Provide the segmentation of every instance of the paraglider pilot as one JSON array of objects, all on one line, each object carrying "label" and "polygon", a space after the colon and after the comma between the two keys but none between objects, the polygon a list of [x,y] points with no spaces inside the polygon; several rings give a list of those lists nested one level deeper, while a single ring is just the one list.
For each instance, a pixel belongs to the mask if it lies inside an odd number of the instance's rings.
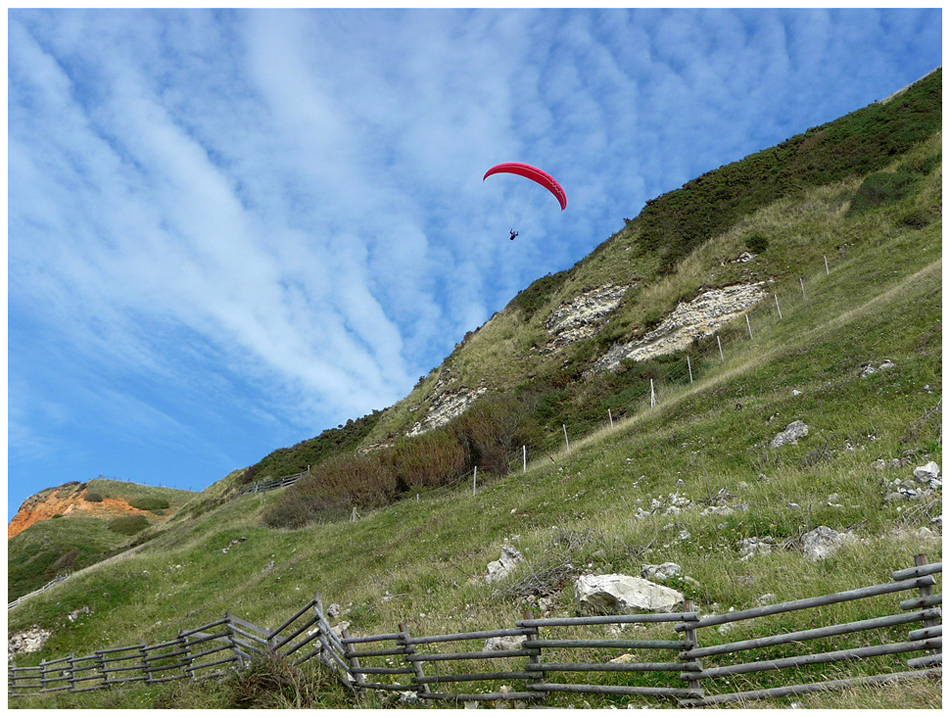
[{"label": "paraglider pilot", "polygon": [[518,235],[518,232],[512,229],[510,231],[510,240],[514,240]]}]

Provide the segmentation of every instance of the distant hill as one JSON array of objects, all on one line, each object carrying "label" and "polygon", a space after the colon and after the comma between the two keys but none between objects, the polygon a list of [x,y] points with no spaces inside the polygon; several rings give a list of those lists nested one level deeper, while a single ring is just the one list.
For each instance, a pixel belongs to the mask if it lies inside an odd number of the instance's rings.
[{"label": "distant hill", "polygon": [[197,494],[189,491],[155,487],[106,479],[94,479],[84,483],[71,482],[41,491],[24,501],[8,527],[8,592],[11,600],[40,587],[59,574],[91,565],[127,545],[139,531],[164,520]]}]

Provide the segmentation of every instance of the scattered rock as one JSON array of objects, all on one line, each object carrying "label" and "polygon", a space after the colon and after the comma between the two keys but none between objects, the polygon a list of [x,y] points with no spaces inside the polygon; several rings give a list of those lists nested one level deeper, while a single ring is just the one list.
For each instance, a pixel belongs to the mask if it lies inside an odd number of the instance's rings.
[{"label": "scattered rock", "polygon": [[802,421],[794,421],[787,426],[785,430],[776,435],[770,443],[770,447],[774,449],[787,444],[796,445],[798,440],[808,435],[809,431],[809,426]]},{"label": "scattered rock", "polygon": [[482,651],[496,651],[520,649],[524,641],[527,639],[525,635],[518,635],[514,636],[504,636],[487,638]]},{"label": "scattered rock", "polygon": [[501,555],[499,560],[490,562],[487,567],[488,574],[485,578],[486,582],[495,582],[504,578],[512,572],[523,559],[522,554],[517,548],[506,541],[502,546]]},{"label": "scattered rock", "polygon": [[802,537],[802,552],[807,559],[814,561],[821,560],[831,556],[842,545],[855,539],[849,533],[840,533],[826,526],[820,526]]},{"label": "scattered rock", "polygon": [[860,373],[860,378],[865,378],[880,371],[890,370],[896,367],[894,363],[888,359],[887,359],[876,368],[872,364],[868,363],[862,365]]},{"label": "scattered rock", "polygon": [[271,560],[262,570],[261,573],[266,573],[273,569],[275,565],[275,561]]},{"label": "scattered rock", "polygon": [[773,546],[773,540],[769,535],[764,538],[752,537],[740,540],[738,544],[740,552],[740,561],[745,561],[757,554],[769,554]]},{"label": "scattered rock", "polygon": [[658,580],[665,580],[682,574],[682,567],[675,563],[668,562],[658,565],[650,565],[646,564],[642,565],[641,574],[641,578],[649,580],[653,579]]},{"label": "scattered rock", "polygon": [[52,633],[36,625],[31,628],[9,636],[8,641],[8,659],[12,660],[18,655],[36,652],[40,650]]},{"label": "scattered rock", "polygon": [[683,603],[684,596],[676,590],[656,584],[644,579],[620,574],[584,575],[578,578],[574,586],[575,598],[582,614],[631,614],[642,611],[659,612],[670,612]]}]

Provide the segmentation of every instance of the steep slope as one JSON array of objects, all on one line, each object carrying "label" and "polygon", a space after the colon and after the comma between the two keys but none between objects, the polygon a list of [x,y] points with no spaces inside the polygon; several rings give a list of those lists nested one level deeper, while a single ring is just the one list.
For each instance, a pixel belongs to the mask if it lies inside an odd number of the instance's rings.
[{"label": "steep slope", "polygon": [[[406,440],[436,405],[451,407],[451,396],[484,390],[461,419],[501,396],[528,406],[540,433],[523,468],[519,458],[512,472],[465,474],[463,482],[414,486],[392,505],[364,506],[340,520],[311,516],[294,529],[271,529],[261,518],[282,504],[299,505],[309,493],[292,488],[232,499],[247,474],[242,469],[221,480],[166,522],[143,531],[141,548],[78,574],[9,614],[11,633],[37,624],[51,634],[41,651],[16,658],[19,666],[110,646],[160,642],[229,612],[259,625],[277,627],[316,592],[343,606],[353,635],[388,633],[404,622],[417,634],[433,635],[508,625],[528,605],[561,616],[576,614],[571,580],[583,572],[639,575],[644,563],[676,562],[692,580],[676,583],[704,614],[754,607],[766,593],[787,601],[886,581],[917,552],[941,560],[942,510],[939,489],[914,487],[913,467],[942,459],[941,136],[929,119],[939,103],[939,73],[917,115],[925,131],[894,123],[876,142],[892,147],[890,134],[920,137],[862,172],[791,189],[738,215],[664,269],[665,254],[639,254],[648,222],[635,220],[574,268],[537,281],[463,343],[405,401],[340,435],[325,431],[320,441],[300,445],[343,467],[355,448],[394,442],[399,450],[369,452],[390,459],[415,443],[436,457],[440,427]],[[712,336],[643,361],[622,357],[614,370],[598,365],[613,350],[636,351],[718,316],[733,318]],[[802,535],[823,525],[853,538],[825,561],[808,561],[801,552]],[[503,584],[490,584],[480,579],[505,542],[517,543],[527,562]],[[109,700],[110,706],[184,704],[185,693],[152,685]],[[810,428],[796,443],[775,446],[774,437],[795,421]],[[746,307],[738,289],[765,283],[765,299]],[[76,697],[56,693],[29,706],[77,706]],[[293,472],[296,451],[284,448],[270,470]],[[694,218],[687,192],[668,208]],[[743,556],[748,541],[772,546],[770,552]],[[216,694],[211,690],[194,702],[207,707]],[[651,382],[659,388],[655,407],[648,401]],[[572,426],[569,450],[560,429]],[[595,706],[627,706],[607,698]],[[940,701],[938,684],[927,699]]]}]

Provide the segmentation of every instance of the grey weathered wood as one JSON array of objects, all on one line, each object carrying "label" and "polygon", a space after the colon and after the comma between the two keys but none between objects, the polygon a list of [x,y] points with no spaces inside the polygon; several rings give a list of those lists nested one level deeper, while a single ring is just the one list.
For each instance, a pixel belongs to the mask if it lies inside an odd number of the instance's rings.
[{"label": "grey weathered wood", "polygon": [[941,668],[930,670],[910,671],[819,682],[743,692],[707,696],[693,703],[698,706],[783,697],[792,695],[823,691],[830,691],[858,686],[887,684],[910,680],[939,677],[941,673]]},{"label": "grey weathered wood", "polygon": [[800,631],[693,649],[679,653],[682,659],[691,659],[721,654],[734,653],[794,642],[800,642],[880,628],[915,622],[933,614],[933,609],[911,613],[907,613]]},{"label": "grey weathered wood", "polygon": [[567,618],[549,618],[527,619],[517,620],[516,625],[520,627],[545,627],[591,625],[675,622],[697,619],[699,613],[693,612],[682,612],[678,613],[649,613],[630,615],[591,616]]},{"label": "grey weathered wood", "polygon": [[930,563],[892,572],[892,576],[895,581],[901,581],[920,576],[936,574],[942,572],[942,562]]},{"label": "grey weathered wood", "polygon": [[632,695],[655,696],[688,699],[696,699],[701,698],[703,692],[689,689],[668,687],[652,687],[611,685],[563,684],[547,682],[543,685],[532,689],[542,690],[546,692],[561,692]]},{"label": "grey weathered wood", "polygon": [[419,662],[442,661],[486,659],[491,659],[511,657],[526,657],[533,654],[531,651],[522,649],[514,649],[510,650],[483,651],[462,653],[417,653],[407,657],[410,662],[419,661]]},{"label": "grey weathered wood", "polygon": [[[933,584],[934,580],[930,575],[915,579],[857,589],[743,610],[699,619],[692,627],[698,629],[786,612],[850,601],[912,589],[925,584]],[[687,625],[681,624],[674,627],[678,631],[689,629]]]},{"label": "grey weathered wood", "polygon": [[624,640],[610,639],[598,640],[594,639],[584,640],[561,640],[544,638],[544,639],[526,640],[522,645],[525,649],[536,648],[544,649],[563,648],[610,648],[633,649],[656,649],[681,650],[686,646],[686,642],[682,640],[661,641],[657,640]]},{"label": "grey weathered wood", "polygon": [[517,628],[513,629],[502,629],[450,634],[444,635],[409,638],[410,641],[406,644],[414,645],[427,644],[474,639],[485,639],[493,637],[520,636],[524,635],[524,630]]},{"label": "grey weathered wood", "polygon": [[[940,638],[929,640],[888,644],[818,653],[746,663],[706,669],[692,675],[696,679],[704,679],[769,670],[775,670],[838,661],[859,659],[869,657],[929,649],[936,646],[934,642]],[[688,679],[685,674],[682,679]]]},{"label": "grey weathered wood", "polygon": [[569,672],[630,672],[659,671],[676,672],[686,669],[699,669],[699,663],[668,662],[590,663],[551,663],[542,661],[537,667],[531,666],[526,669],[532,670]]}]

